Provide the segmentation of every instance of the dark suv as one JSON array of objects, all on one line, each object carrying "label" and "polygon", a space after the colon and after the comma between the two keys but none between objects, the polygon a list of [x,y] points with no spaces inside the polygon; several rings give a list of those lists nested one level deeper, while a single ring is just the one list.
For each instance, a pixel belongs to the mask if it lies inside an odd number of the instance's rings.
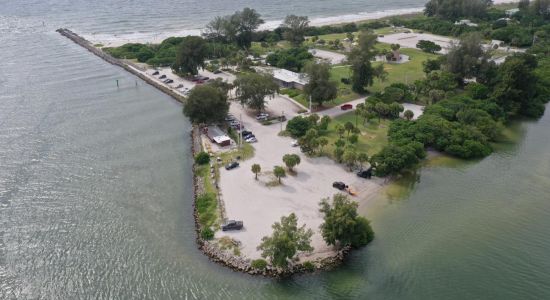
[{"label": "dark suv", "polygon": [[239,166],[239,163],[237,162],[232,162],[228,164],[225,167],[226,170],[230,170],[235,168]]},{"label": "dark suv", "polygon": [[357,176],[363,178],[370,179],[372,176],[372,168],[368,168],[370,169],[359,171],[357,174]]},{"label": "dark suv", "polygon": [[228,221],[222,225],[222,231],[237,230],[239,230],[243,228],[243,222],[241,221],[230,220]]},{"label": "dark suv", "polygon": [[341,182],[334,182],[332,186],[335,188],[339,189],[340,190],[344,190],[348,187],[347,186],[345,183]]}]

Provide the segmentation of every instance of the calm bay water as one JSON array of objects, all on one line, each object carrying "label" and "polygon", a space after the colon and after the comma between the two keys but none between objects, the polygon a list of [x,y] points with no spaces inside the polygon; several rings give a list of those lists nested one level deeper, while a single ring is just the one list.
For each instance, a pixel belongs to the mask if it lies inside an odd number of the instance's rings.
[{"label": "calm bay water", "polygon": [[[384,197],[360,207],[372,221],[377,237],[372,245],[353,254],[344,266],[331,272],[297,277],[281,281],[238,274],[210,262],[196,249],[193,230],[189,144],[189,124],[182,115],[180,106],[168,97],[138,80],[120,69],[105,63],[52,31],[60,25],[82,32],[116,34],[136,30],[153,31],[166,26],[175,28],[249,5],[275,20],[290,11],[300,14],[319,8],[317,16],[352,13],[372,4],[353,1],[287,2],[292,6],[266,1],[247,2],[209,1],[191,4],[180,1],[89,1],[11,1],[0,6],[0,299],[353,299],[550,299],[550,113],[537,122],[525,122],[517,126],[518,143],[503,145],[492,156],[477,162],[432,163],[401,183],[410,191],[400,198]],[[384,10],[404,6],[403,2],[384,3]],[[171,7],[184,7],[174,12]]]}]

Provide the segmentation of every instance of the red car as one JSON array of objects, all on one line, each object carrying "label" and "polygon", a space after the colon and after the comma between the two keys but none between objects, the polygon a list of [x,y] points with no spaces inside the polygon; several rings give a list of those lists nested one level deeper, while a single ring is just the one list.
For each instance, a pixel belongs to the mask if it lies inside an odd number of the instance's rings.
[{"label": "red car", "polygon": [[345,104],[340,107],[342,111],[343,110],[346,110],[353,109],[353,105],[351,104]]}]

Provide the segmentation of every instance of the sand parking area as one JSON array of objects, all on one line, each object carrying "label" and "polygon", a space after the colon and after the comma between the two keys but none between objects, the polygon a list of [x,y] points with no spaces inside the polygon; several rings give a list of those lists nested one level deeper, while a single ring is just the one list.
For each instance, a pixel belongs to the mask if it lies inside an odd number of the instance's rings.
[{"label": "sand parking area", "polygon": [[[382,185],[383,179],[374,179],[368,180],[357,177],[355,172],[349,172],[342,166],[325,157],[310,158],[301,153],[299,148],[291,146],[292,138],[278,136],[281,126],[280,124],[265,126],[254,119],[253,114],[248,114],[238,103],[232,103],[230,112],[237,117],[241,115],[245,127],[256,135],[258,142],[254,144],[256,150],[253,158],[241,163],[239,167],[229,171],[222,169],[220,175],[220,187],[228,218],[244,221],[243,231],[217,232],[217,238],[226,235],[242,242],[241,254],[252,259],[260,258],[260,252],[256,250],[263,236],[270,235],[272,231],[271,225],[283,216],[294,212],[297,216],[300,224],[305,224],[315,232],[311,243],[316,250],[307,259],[330,256],[334,253],[333,249],[325,244],[319,232],[319,226],[322,222],[318,204],[322,198],[330,197],[339,191],[332,187],[333,181],[343,181],[352,187],[359,194],[352,198],[358,202],[364,201],[375,194]],[[270,173],[275,165],[283,165],[282,156],[289,153],[295,153],[301,156],[301,162],[295,169],[297,174],[282,179],[283,185],[270,187],[265,184],[275,178]],[[268,102],[268,111],[273,114],[279,114],[283,109],[288,119],[294,117],[299,108],[289,101],[283,98],[276,97]],[[255,163],[260,164],[263,173],[257,182],[250,168]]]},{"label": "sand parking area", "polygon": [[431,41],[437,44],[442,47],[441,53],[446,53],[450,47],[452,42],[455,41],[454,39],[447,37],[424,33],[410,32],[412,33],[401,33],[389,34],[382,37],[378,37],[378,41],[381,42],[391,44],[398,44],[405,48],[416,48],[416,44],[421,40],[426,40]]}]

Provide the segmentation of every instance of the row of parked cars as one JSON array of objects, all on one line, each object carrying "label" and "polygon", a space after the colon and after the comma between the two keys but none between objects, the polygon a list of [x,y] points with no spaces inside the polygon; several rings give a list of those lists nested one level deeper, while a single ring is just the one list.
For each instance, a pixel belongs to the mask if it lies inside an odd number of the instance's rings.
[{"label": "row of parked cars", "polygon": [[159,74],[161,73],[158,71],[156,71],[151,75],[156,76],[161,75],[158,77],[159,81],[160,79],[163,83],[168,84],[175,82],[171,79],[167,78],[167,76],[163,74]]},{"label": "row of parked cars", "polygon": [[254,134],[250,131],[245,130],[244,126],[241,123],[241,122],[236,119],[232,114],[228,114],[225,119],[226,122],[228,122],[229,126],[234,129],[240,132],[242,135],[243,140],[247,142],[248,143],[253,143],[257,142],[257,140]]},{"label": "row of parked cars", "polygon": [[210,78],[206,76],[198,75],[197,75],[187,78],[188,80],[193,82],[197,84],[202,84],[210,81]]},{"label": "row of parked cars", "polygon": [[[196,75],[191,77],[185,78],[188,80],[195,83],[196,84],[201,84],[212,81],[213,80],[206,76],[198,75]],[[158,76],[158,79],[162,82],[166,84],[170,84],[175,82],[173,80],[169,78],[164,74],[161,74],[158,70],[152,73],[153,76]],[[185,88],[183,84],[178,84],[175,88],[186,96],[188,96],[190,92],[190,88],[186,87]]]}]

